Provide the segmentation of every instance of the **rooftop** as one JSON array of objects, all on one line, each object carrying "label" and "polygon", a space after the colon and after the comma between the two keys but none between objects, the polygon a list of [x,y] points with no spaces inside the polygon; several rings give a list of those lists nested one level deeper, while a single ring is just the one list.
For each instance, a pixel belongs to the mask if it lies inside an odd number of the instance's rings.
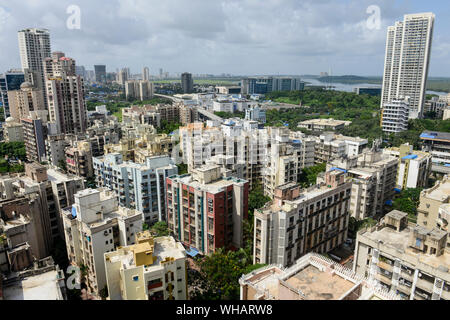
[{"label": "rooftop", "polygon": [[450,196],[450,177],[446,177],[441,181],[437,183],[436,184],[436,185],[429,189],[423,190],[422,195],[429,199],[435,200],[438,201],[446,201]]},{"label": "rooftop", "polygon": [[3,290],[4,300],[60,300],[62,299],[58,281],[58,272],[54,270],[44,273],[28,277],[22,280],[17,281],[10,285],[4,287]]}]

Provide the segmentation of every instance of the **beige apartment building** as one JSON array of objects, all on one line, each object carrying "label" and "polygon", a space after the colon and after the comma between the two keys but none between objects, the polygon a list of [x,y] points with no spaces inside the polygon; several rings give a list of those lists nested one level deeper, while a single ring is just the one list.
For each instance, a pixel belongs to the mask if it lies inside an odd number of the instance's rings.
[{"label": "beige apartment building", "polygon": [[85,266],[87,269],[87,274],[85,278],[89,291],[96,294],[105,287],[107,283],[105,271],[104,253],[113,252],[120,246],[126,246],[134,244],[136,234],[142,231],[142,213],[137,211],[118,206],[118,201],[114,192],[101,188],[97,189],[89,189],[83,190],[74,195],[75,201],[72,207],[61,211],[64,227],[67,251],[70,263],[80,267]]},{"label": "beige apartment building", "polygon": [[107,282],[109,300],[187,300],[188,295],[187,278],[187,269],[186,252],[182,244],[178,242],[172,237],[161,237],[153,238],[148,230],[136,234],[136,244],[130,246],[118,248],[116,251],[105,253],[105,270]]},{"label": "beige apartment building", "polygon": [[66,164],[68,173],[86,178],[92,177],[94,172],[93,171],[92,152],[90,143],[86,141],[79,141],[75,143],[75,146],[65,149],[66,160]]},{"label": "beige apartment building", "polygon": [[327,169],[336,168],[343,170],[352,181],[352,189],[350,205],[350,215],[358,220],[376,216],[384,213],[384,207],[391,204],[395,192],[397,176],[398,160],[396,157],[385,154],[380,151],[370,151],[362,154],[357,157],[351,157],[335,159],[327,165]]},{"label": "beige apartment building", "polygon": [[407,213],[395,210],[388,214],[375,226],[369,229],[364,229],[358,232],[356,244],[353,270],[359,275],[368,277],[376,284],[392,292],[400,295],[405,300],[450,300],[450,255],[446,247],[448,234],[442,230],[427,228],[409,223],[407,219]]},{"label": "beige apartment building", "polygon": [[337,120],[331,118],[329,119],[313,119],[304,121],[299,123],[297,127],[306,129],[310,131],[334,131],[342,129],[346,126],[349,126],[351,123],[351,121],[347,121]]},{"label": "beige apartment building", "polygon": [[261,209],[255,211],[254,226],[254,264],[277,264],[283,266],[290,266],[300,257],[310,252],[325,253],[334,249],[343,243],[347,238],[351,184],[345,176],[344,172],[337,170],[327,172],[323,183],[311,187],[302,191],[300,186],[292,183],[277,187],[275,191],[274,200]]}]

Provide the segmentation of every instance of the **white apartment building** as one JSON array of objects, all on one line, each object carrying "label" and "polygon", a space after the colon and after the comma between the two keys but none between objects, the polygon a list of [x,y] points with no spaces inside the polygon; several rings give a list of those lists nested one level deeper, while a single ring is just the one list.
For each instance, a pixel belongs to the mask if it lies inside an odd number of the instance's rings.
[{"label": "white apartment building", "polygon": [[124,161],[122,155],[118,153],[112,153],[101,157],[93,158],[93,167],[97,185],[101,187],[106,187],[114,191],[119,200],[120,206],[138,210],[143,213],[143,218],[145,223],[150,224],[160,221],[166,221],[167,217],[165,208],[166,204],[166,178],[178,173],[178,168],[169,156],[162,156],[148,157],[144,164]]},{"label": "white apartment building", "polygon": [[161,237],[153,238],[147,230],[136,235],[136,244],[130,246],[118,248],[116,251],[105,253],[105,271],[107,280],[108,294],[108,300],[187,300],[188,296],[186,260],[186,252],[182,244],[178,242],[172,237]]},{"label": "white apartment building", "polygon": [[245,110],[245,119],[248,120],[253,121],[257,121],[263,124],[266,123],[266,111],[260,107],[256,106],[254,106]]},{"label": "white apartment building", "polygon": [[407,213],[395,210],[388,214],[375,226],[369,229],[364,229],[358,232],[356,244],[353,270],[359,275],[368,277],[372,283],[400,296],[406,300],[450,300],[450,254],[445,248],[447,241],[447,233],[438,229],[430,229],[414,224],[408,224]]},{"label": "white apartment building", "polygon": [[384,149],[383,153],[396,157],[399,161],[397,177],[397,188],[400,189],[424,187],[426,186],[431,173],[432,157],[430,153],[419,151],[414,151],[412,146],[408,144],[404,144],[397,148]]},{"label": "white apartment building", "polygon": [[362,153],[365,147],[366,148],[368,144],[368,140],[356,137],[349,137],[341,135],[336,134],[332,132],[326,132],[317,137],[316,136],[315,151],[315,163],[325,163],[331,160],[343,157],[345,156],[350,157],[356,156]]},{"label": "white apartment building", "polygon": [[408,130],[408,121],[409,117],[410,109],[409,99],[395,99],[391,101],[384,103],[383,107],[382,112],[381,124],[383,132],[388,133],[399,133]]},{"label": "white apartment building", "polygon": [[114,251],[120,246],[127,246],[135,243],[135,235],[142,230],[142,213],[135,210],[119,207],[115,194],[111,191],[101,188],[97,189],[88,189],[81,191],[74,195],[75,201],[72,207],[61,211],[63,219],[67,251],[70,263],[87,269],[87,275],[85,281],[90,292],[97,293],[107,285],[106,279],[104,256],[105,253]]},{"label": "white apartment building", "polygon": [[288,183],[275,189],[274,200],[261,209],[255,211],[254,226],[254,264],[277,264],[283,266],[290,266],[300,257],[310,252],[325,253],[335,249],[347,240],[351,184],[345,177],[345,173],[339,170],[327,171],[324,182],[304,190],[294,183]]},{"label": "white apartment building", "polygon": [[405,14],[403,22],[396,22],[394,26],[388,27],[386,47],[385,66],[383,80],[381,108],[385,108],[385,105],[401,97],[410,97],[410,107],[409,118],[417,118],[423,115],[429,64],[432,42],[435,16],[433,13]]},{"label": "white apartment building", "polygon": [[141,81],[133,80],[131,81],[125,81],[125,88],[126,98],[138,99],[142,101],[147,100],[152,98],[154,94],[154,86],[152,82],[148,81],[140,80]]},{"label": "white apartment building", "polygon": [[[22,69],[24,72],[28,71],[35,72],[37,77],[34,79],[37,83],[32,84],[40,90],[44,91],[45,80],[44,59],[50,57],[51,55],[50,35],[49,30],[45,29],[28,28],[30,29],[25,29],[18,32],[18,39]],[[26,81],[30,81],[33,79],[26,79]]]}]

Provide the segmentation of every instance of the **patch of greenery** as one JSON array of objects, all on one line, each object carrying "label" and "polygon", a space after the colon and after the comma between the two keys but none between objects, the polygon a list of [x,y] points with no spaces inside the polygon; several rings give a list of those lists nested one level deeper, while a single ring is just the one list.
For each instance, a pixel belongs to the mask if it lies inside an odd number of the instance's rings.
[{"label": "patch of greenery", "polygon": [[393,209],[401,211],[408,213],[408,219],[410,222],[417,223],[417,208],[420,202],[420,194],[423,188],[407,188],[409,189],[402,190],[398,196],[394,199],[393,204]]},{"label": "patch of greenery", "polygon": [[181,123],[171,123],[165,120],[162,120],[160,124],[160,128],[157,128],[157,133],[160,134],[168,134],[168,135],[175,131],[179,129],[182,125]]},{"label": "patch of greenery", "polygon": [[188,168],[187,164],[181,163],[179,164],[177,164],[178,169],[178,173],[179,175],[183,175],[188,173]]},{"label": "patch of greenery", "polygon": [[0,145],[0,157],[1,157],[5,158],[6,156],[9,158],[13,158],[24,161],[26,160],[26,153],[25,146],[24,142],[1,142]]},{"label": "patch of greenery", "polygon": [[25,168],[23,164],[11,164],[5,159],[0,159],[0,173],[20,173],[25,171]]},{"label": "patch of greenery", "polygon": [[224,119],[235,118],[239,118],[244,119],[245,117],[245,112],[236,112],[232,113],[228,112],[214,112],[214,114]]},{"label": "patch of greenery", "polygon": [[326,163],[321,163],[311,167],[303,168],[301,173],[300,176],[300,180],[299,182],[303,188],[308,188],[311,186],[316,184],[317,176],[321,173],[326,171]]},{"label": "patch of greenery", "polygon": [[160,222],[157,222],[152,226],[150,228],[151,233],[156,237],[168,236],[170,232],[168,228],[168,227],[167,223],[163,221],[158,221]]}]

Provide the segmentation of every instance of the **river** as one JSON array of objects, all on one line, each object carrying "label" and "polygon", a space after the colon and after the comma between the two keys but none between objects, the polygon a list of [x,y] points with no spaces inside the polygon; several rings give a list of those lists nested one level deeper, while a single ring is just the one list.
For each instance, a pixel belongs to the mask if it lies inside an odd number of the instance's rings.
[{"label": "river", "polygon": [[[354,84],[332,83],[331,85],[335,90],[340,91],[350,92],[354,92],[354,88],[359,87],[380,88],[381,88],[381,85],[377,84],[362,83]],[[327,86],[328,84],[324,82],[319,81],[318,79],[312,78],[303,78],[302,80],[306,82],[310,85],[317,86]],[[447,93],[445,92],[439,92],[428,90],[427,89],[427,94],[443,95],[447,95]]]}]

